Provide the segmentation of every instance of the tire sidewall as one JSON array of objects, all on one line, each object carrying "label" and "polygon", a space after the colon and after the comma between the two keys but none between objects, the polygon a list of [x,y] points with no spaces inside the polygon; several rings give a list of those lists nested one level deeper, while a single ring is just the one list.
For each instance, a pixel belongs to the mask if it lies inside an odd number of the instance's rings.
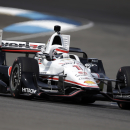
[{"label": "tire sidewall", "polygon": [[130,103],[125,103],[119,102],[117,103],[120,108],[123,109],[130,109]]},{"label": "tire sidewall", "polygon": [[[125,87],[129,87],[130,85],[129,80],[130,76],[129,78],[127,72],[126,68],[122,68],[124,67],[120,68],[117,74],[117,80],[119,80],[124,82],[122,83],[118,83],[116,84],[122,86],[123,85]],[[124,80],[122,80],[122,79],[123,79]]]},{"label": "tire sidewall", "polygon": [[[121,87],[119,88],[123,90],[123,94],[127,93],[125,94],[129,93],[127,92],[130,91],[130,66],[124,66],[126,67],[121,67],[118,72],[117,75],[117,80],[121,81],[122,82],[117,82],[116,85],[116,89],[118,89],[118,87]],[[130,109],[130,103],[124,102],[117,102],[118,106],[122,109]]]},{"label": "tire sidewall", "polygon": [[[10,78],[10,83],[9,81],[10,87],[10,91],[12,96],[18,98],[20,96],[21,90],[21,65],[20,61],[16,59],[12,67]],[[16,85],[14,87],[13,82],[13,76],[14,72],[17,68],[18,74],[18,81]]]}]

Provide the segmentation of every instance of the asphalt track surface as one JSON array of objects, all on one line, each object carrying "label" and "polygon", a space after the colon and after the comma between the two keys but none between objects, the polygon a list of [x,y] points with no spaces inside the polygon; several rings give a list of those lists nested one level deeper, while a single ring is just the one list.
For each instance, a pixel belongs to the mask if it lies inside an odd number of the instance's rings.
[{"label": "asphalt track surface", "polygon": [[[65,32],[71,35],[71,46],[79,47],[87,53],[89,57],[95,57],[103,60],[105,70],[107,75],[111,78],[115,78],[118,69],[122,66],[126,66],[130,65],[130,16],[130,2],[127,0],[105,0],[107,1],[101,0],[83,0],[77,1],[71,0],[62,1],[54,0],[56,1],[47,0],[49,1],[35,0],[32,1],[28,0],[23,0],[21,1],[17,0],[13,0],[9,1],[5,0],[0,2],[0,6],[15,7],[25,9],[33,10],[41,12],[45,12],[51,14],[70,18],[78,20],[84,24],[88,23],[89,20],[94,22],[94,26],[91,28],[78,31],[74,32]],[[91,130],[112,130],[117,129],[121,130],[129,129],[130,125],[130,110],[123,110],[119,109],[116,103],[98,101],[93,104],[89,105],[78,104],[69,102],[56,102],[44,100],[39,100],[35,99],[31,101],[22,99],[14,99],[9,96],[4,96],[0,95],[0,130],[29,130],[40,129],[49,130],[53,129],[55,130],[60,129],[77,130],[81,129],[82,130],[86,129]],[[16,22],[26,21],[27,19],[8,16],[0,15],[0,28],[2,28]],[[46,42],[50,36],[41,36],[39,37],[23,39],[27,41],[42,42]],[[4,32],[4,39],[5,39],[17,36],[21,36],[24,34],[8,33]],[[11,64],[11,60],[13,61],[16,56],[12,55],[8,55],[8,64]]]}]

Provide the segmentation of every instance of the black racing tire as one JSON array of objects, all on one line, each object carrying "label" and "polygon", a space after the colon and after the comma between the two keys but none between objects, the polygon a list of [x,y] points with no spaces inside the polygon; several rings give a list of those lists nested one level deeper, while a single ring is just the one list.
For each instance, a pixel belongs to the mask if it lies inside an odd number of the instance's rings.
[{"label": "black racing tire", "polygon": [[118,80],[122,82],[123,83],[116,83],[116,87],[117,89],[119,84],[120,86],[120,88],[125,88],[126,87],[130,89],[130,66],[125,66],[127,67],[121,67],[118,72],[116,78]]},{"label": "black racing tire", "polygon": [[120,108],[123,109],[130,109],[130,103],[125,103],[119,102],[117,103]]},{"label": "black racing tire", "polygon": [[20,77],[21,79],[20,73],[20,69],[19,62],[17,61],[15,62],[14,62],[11,72],[9,84],[10,84],[10,92],[13,97],[18,98],[20,97],[21,83]]},{"label": "black racing tire", "polygon": [[14,62],[12,68],[10,78],[9,84],[10,86],[10,91],[11,95],[15,98],[19,98],[21,97],[20,95],[22,90],[21,89],[21,77],[23,72],[31,72],[35,73],[38,78],[39,74],[39,68],[38,63],[35,59],[26,57],[18,57]]},{"label": "black racing tire", "polygon": [[[125,88],[127,91],[127,88],[129,92],[130,90],[130,66],[124,66],[126,67],[121,67],[118,72],[117,75],[116,79],[120,81],[121,81],[121,83],[119,82],[116,83],[115,89],[119,89],[118,88],[119,85],[121,90],[122,89]],[[123,109],[130,109],[130,103],[119,102],[117,103],[120,108]]]}]

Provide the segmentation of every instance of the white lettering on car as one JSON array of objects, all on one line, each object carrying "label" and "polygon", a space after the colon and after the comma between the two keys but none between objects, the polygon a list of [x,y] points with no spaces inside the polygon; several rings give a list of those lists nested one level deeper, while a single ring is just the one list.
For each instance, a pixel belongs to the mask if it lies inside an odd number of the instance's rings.
[{"label": "white lettering on car", "polygon": [[33,94],[34,94],[38,91],[37,90],[28,88],[22,88],[22,92],[27,92]]},{"label": "white lettering on car", "polygon": [[85,64],[86,67],[89,68],[97,66],[96,64]]},{"label": "white lettering on car", "polygon": [[46,46],[40,43],[33,43],[23,42],[9,41],[4,41],[3,39],[2,43],[2,47],[6,47],[6,48],[10,47],[15,48],[23,48],[27,49],[25,48],[37,49],[41,49],[41,48]]}]

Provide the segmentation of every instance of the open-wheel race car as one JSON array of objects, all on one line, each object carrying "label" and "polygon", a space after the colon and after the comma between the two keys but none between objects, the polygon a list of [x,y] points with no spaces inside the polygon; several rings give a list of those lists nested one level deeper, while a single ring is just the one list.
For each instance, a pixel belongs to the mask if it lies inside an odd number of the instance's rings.
[{"label": "open-wheel race car", "polygon": [[[2,30],[0,36],[0,93],[11,93],[12,97],[18,98],[22,96],[26,96],[32,98],[36,96],[40,97],[63,98],[71,98],[88,103],[94,103],[98,94],[102,95],[111,101],[117,102],[120,108],[126,109],[130,107],[130,66],[125,67],[121,67],[118,72],[116,79],[110,79],[106,76],[105,71],[103,67],[102,61],[95,58],[88,58],[87,54],[78,48],[70,47],[70,35],[64,35],[60,34],[60,26],[55,26],[54,28],[55,32],[49,39],[47,43],[38,43],[28,42],[12,41],[2,40]],[[6,66],[6,52],[15,53],[25,53],[25,57],[19,57],[15,59],[12,66]],[[29,57],[29,54],[34,54],[36,55],[32,58]],[[82,54],[82,57],[80,57],[74,53]],[[114,86],[112,83],[113,81],[115,84]]]}]

